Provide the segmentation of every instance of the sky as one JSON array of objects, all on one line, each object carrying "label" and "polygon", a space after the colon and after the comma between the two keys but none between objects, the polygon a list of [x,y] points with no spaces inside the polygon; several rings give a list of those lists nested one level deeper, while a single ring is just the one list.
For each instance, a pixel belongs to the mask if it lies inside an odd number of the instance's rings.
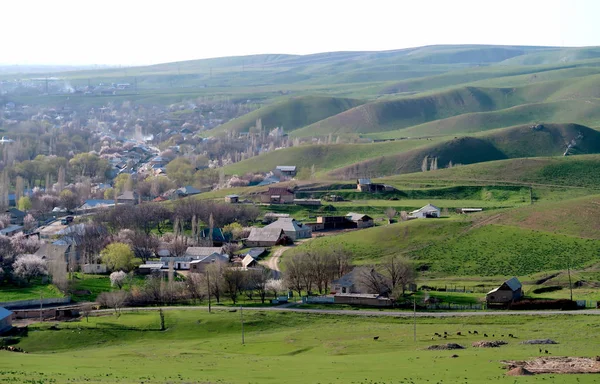
[{"label": "sky", "polygon": [[350,0],[144,0],[11,0],[0,2],[0,64],[125,65],[140,65],[217,57],[269,53],[304,54],[335,51],[388,50],[438,44],[488,44],[509,45],[588,46],[600,45],[600,24],[596,20],[600,14],[600,1],[594,0]]}]

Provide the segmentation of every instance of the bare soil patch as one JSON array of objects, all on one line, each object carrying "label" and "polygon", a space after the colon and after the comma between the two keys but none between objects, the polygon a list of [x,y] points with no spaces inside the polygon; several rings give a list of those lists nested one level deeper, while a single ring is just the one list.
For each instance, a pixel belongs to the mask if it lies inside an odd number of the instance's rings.
[{"label": "bare soil patch", "polygon": [[532,375],[534,374],[530,371],[522,367],[515,367],[517,368],[510,369],[506,374],[506,375],[511,376],[517,376]]},{"label": "bare soil patch", "polygon": [[600,356],[595,358],[571,357],[540,357],[532,360],[524,361],[502,361],[503,364],[506,364],[510,372],[518,368],[521,368],[534,374],[555,373],[600,373]]},{"label": "bare soil patch", "polygon": [[492,341],[481,341],[475,342],[471,345],[474,347],[483,348],[493,348],[508,344],[507,342],[500,340],[496,340]]},{"label": "bare soil patch", "polygon": [[527,340],[522,342],[522,344],[539,344],[543,345],[558,344],[556,341],[549,339],[534,339],[532,340]]},{"label": "bare soil patch", "polygon": [[448,343],[446,344],[436,345],[432,345],[427,348],[427,350],[448,350],[465,349],[465,347],[455,343]]}]

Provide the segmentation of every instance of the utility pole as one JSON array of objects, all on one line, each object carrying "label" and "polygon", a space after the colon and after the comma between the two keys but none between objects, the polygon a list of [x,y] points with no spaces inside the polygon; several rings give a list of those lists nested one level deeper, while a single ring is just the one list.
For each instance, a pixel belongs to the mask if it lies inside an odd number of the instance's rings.
[{"label": "utility pole", "polygon": [[241,321],[242,341],[242,345],[246,344],[245,343],[244,336],[244,327],[243,312],[243,308],[240,304],[240,311]]},{"label": "utility pole", "polygon": [[416,327],[416,299],[417,298],[413,297],[413,336],[415,344],[417,340]]},{"label": "utility pole", "polygon": [[211,291],[210,287],[210,283],[209,274],[207,270],[206,273],[207,284],[208,300],[208,312],[211,313],[211,300],[210,291]]},{"label": "utility pole", "polygon": [[572,283],[570,269],[570,255],[568,258],[568,277],[569,281],[570,295],[570,300],[573,301],[573,296]]}]

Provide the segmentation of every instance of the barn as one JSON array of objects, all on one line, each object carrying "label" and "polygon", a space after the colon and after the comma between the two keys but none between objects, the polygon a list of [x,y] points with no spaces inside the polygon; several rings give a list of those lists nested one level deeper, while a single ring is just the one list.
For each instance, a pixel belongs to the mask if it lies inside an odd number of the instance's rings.
[{"label": "barn", "polygon": [[498,287],[488,292],[486,296],[486,303],[490,306],[504,306],[509,304],[515,301],[522,299],[523,295],[522,286],[521,282],[515,277],[512,278],[504,282]]}]

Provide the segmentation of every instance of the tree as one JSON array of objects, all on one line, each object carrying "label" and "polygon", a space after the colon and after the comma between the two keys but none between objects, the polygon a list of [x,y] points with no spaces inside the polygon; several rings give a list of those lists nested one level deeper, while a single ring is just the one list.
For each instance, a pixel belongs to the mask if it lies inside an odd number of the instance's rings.
[{"label": "tree", "polygon": [[194,175],[196,171],[195,167],[191,163],[189,159],[182,157],[178,157],[167,164],[165,168],[169,178],[173,180],[179,186],[183,186],[193,184],[194,180]]},{"label": "tree", "polygon": [[388,222],[391,224],[393,220],[397,214],[397,210],[392,207],[388,207],[385,211],[385,213],[388,218]]},{"label": "tree", "polygon": [[47,266],[46,262],[39,256],[28,254],[24,255],[18,256],[13,265],[13,271],[14,275],[25,280],[29,283],[33,278],[45,275],[48,273]]},{"label": "tree", "polygon": [[111,270],[129,270],[132,266],[132,262],[134,255],[132,251],[128,245],[121,243],[112,243],[105,247],[100,254],[101,259],[107,266]]},{"label": "tree", "polygon": [[36,252],[40,247],[40,240],[35,236],[28,236],[22,232],[20,232],[10,237],[10,241],[14,255],[23,254],[32,254]]},{"label": "tree", "polygon": [[210,291],[210,295],[219,303],[222,296],[224,292],[224,282],[223,275],[224,269],[220,263],[214,263],[207,266],[206,269],[206,275],[208,278],[210,283],[209,287]]},{"label": "tree", "polygon": [[263,267],[259,267],[259,268],[252,270],[247,271],[247,289],[255,290],[261,300],[261,303],[265,304],[266,295],[268,291],[268,283],[273,275],[269,269]]},{"label": "tree", "polygon": [[21,196],[18,200],[17,206],[18,204],[18,209],[25,212],[31,209],[32,205],[31,200],[28,196]]},{"label": "tree", "polygon": [[428,169],[428,156],[425,156],[422,162],[421,170],[424,172],[426,172]]},{"label": "tree", "polygon": [[27,214],[24,218],[23,220],[23,224],[25,231],[31,231],[34,227],[35,229],[36,223],[37,223],[35,219],[31,214]]},{"label": "tree", "polygon": [[68,163],[76,176],[94,178],[99,177],[104,178],[106,172],[109,168],[108,160],[100,158],[97,154],[87,152],[89,153],[81,153],[74,156]]},{"label": "tree", "polygon": [[65,167],[61,165],[58,171],[57,190],[59,192],[60,192],[64,189],[66,181],[66,174]]},{"label": "tree", "polygon": [[67,263],[64,258],[60,257],[52,259],[48,262],[48,273],[52,279],[52,283],[57,287],[63,292],[66,293],[69,286],[67,276]]},{"label": "tree", "polygon": [[118,287],[118,289],[121,289],[126,281],[127,275],[124,271],[116,271],[111,273],[109,277],[111,282],[111,286],[116,287]]},{"label": "tree", "polygon": [[283,259],[283,263],[284,277],[286,285],[297,292],[300,297],[305,286],[304,273],[305,266],[302,260],[302,255],[298,254],[294,254]]},{"label": "tree", "polygon": [[238,296],[244,287],[245,281],[244,271],[238,268],[230,267],[226,267],[223,272],[223,280],[224,284],[225,292],[233,302],[233,304],[236,304]]},{"label": "tree", "polygon": [[73,210],[79,206],[79,197],[72,191],[68,189],[64,189],[66,190],[61,191],[59,195],[59,199],[61,206],[68,210],[68,211],[72,211]]},{"label": "tree", "polygon": [[188,292],[190,296],[194,302],[201,302],[206,297],[207,289],[208,289],[206,279],[203,274],[194,273],[190,273],[186,278],[186,287]]},{"label": "tree", "polygon": [[114,309],[115,315],[120,316],[120,311],[127,301],[128,297],[128,292],[121,290],[117,290],[119,291],[103,292],[97,297],[97,301],[103,306]]},{"label": "tree", "polygon": [[358,284],[362,286],[368,293],[377,294],[384,294],[389,293],[389,283],[384,276],[379,273],[372,267],[357,267],[357,278]]},{"label": "tree", "polygon": [[413,283],[415,279],[415,272],[410,262],[405,258],[395,255],[387,257],[380,265],[383,273],[389,279],[390,287],[389,286],[390,291],[394,292],[399,288],[404,296],[404,294],[408,284]]},{"label": "tree", "polygon": [[155,255],[160,245],[160,241],[156,236],[151,234],[147,236],[145,233],[138,230],[139,231],[133,231],[132,235],[130,239],[131,243],[131,248],[133,252],[135,257],[140,258],[144,262],[148,261],[152,257]]}]

